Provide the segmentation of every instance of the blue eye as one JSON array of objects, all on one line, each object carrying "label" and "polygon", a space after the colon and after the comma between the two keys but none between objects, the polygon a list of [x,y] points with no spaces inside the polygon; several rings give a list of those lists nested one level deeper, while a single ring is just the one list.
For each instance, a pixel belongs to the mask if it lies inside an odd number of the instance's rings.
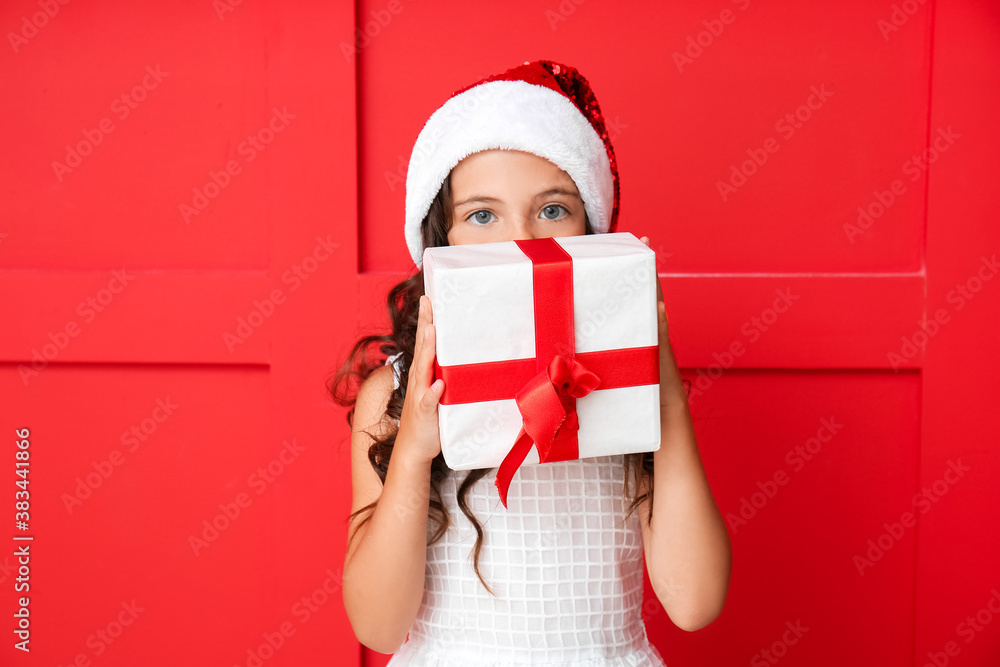
[{"label": "blue eye", "polygon": [[477,210],[470,214],[467,219],[475,223],[484,225],[493,221],[496,217],[491,211],[485,210]]},{"label": "blue eye", "polygon": [[568,215],[568,211],[562,205],[550,205],[542,208],[542,217],[549,220],[558,220]]}]

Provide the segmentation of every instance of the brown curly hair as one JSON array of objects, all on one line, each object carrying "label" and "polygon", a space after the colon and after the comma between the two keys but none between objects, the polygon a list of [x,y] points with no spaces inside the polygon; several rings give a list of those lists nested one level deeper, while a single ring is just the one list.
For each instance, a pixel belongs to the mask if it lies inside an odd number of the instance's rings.
[{"label": "brown curly hair", "polygon": [[[391,330],[390,334],[363,336],[351,349],[344,363],[327,384],[327,389],[337,404],[350,408],[346,418],[352,430],[357,391],[362,382],[376,369],[384,365],[388,356],[402,352],[402,369],[398,387],[390,395],[385,414],[394,428],[382,437],[365,431],[374,440],[367,454],[372,467],[384,485],[391,458],[408,382],[408,372],[413,359],[418,316],[419,299],[424,293],[423,272],[421,268],[417,273],[394,286],[388,293],[387,304]],[[653,452],[625,454],[626,473],[624,488],[624,499],[631,499],[626,519],[647,496],[650,502],[647,522],[652,519]],[[451,187],[448,175],[421,224],[423,247],[449,246],[447,235],[451,225]],[[442,501],[440,483],[452,472],[440,452],[431,463],[431,492],[428,518],[437,525],[428,542],[429,546],[440,540],[451,525],[449,513]],[[494,468],[469,470],[457,491],[457,504],[475,528],[477,536],[473,551],[473,561],[475,572],[488,592],[496,595],[480,574],[479,558],[485,535],[483,527],[469,507],[467,499],[468,490]],[[357,534],[359,528],[372,518],[377,500],[352,513],[345,519],[349,522],[359,515],[366,514],[349,537],[349,543]],[[647,481],[647,492],[636,495],[639,489],[629,490],[629,478],[640,480],[643,475]],[[370,346],[380,343],[379,352],[383,356],[373,363],[368,357]],[[589,220],[585,218],[586,235],[594,233]]]}]

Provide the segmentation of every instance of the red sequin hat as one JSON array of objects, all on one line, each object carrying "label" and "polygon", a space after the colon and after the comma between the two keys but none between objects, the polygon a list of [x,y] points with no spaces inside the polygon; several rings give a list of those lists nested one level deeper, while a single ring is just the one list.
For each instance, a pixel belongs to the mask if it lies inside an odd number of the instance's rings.
[{"label": "red sequin hat", "polygon": [[619,179],[613,150],[599,105],[586,79],[574,68],[551,61],[541,60],[522,64],[501,74],[491,76],[456,92],[430,117],[417,137],[407,170],[405,212],[405,239],[415,264],[421,268],[423,251],[421,224],[446,177],[462,159],[476,152],[492,149],[522,150],[546,158],[568,174],[579,189],[591,227],[597,233],[613,232],[617,224],[619,201]]}]

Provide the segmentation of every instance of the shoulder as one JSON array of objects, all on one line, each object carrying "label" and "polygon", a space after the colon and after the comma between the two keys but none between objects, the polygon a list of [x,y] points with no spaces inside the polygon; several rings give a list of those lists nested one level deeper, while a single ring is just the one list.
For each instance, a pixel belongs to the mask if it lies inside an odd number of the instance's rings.
[{"label": "shoulder", "polygon": [[368,377],[363,381],[357,395],[354,419],[354,431],[365,430],[379,423],[384,415],[390,397],[396,386],[396,380],[393,368],[387,364],[372,371]]},{"label": "shoulder", "polygon": [[[352,516],[362,508],[377,501],[381,495],[382,483],[369,458],[369,451],[376,439],[385,437],[391,428],[385,415],[387,403],[394,387],[391,368],[385,366],[375,369],[363,382],[357,396],[352,423],[351,446]],[[350,521],[347,559],[357,546],[350,532],[363,519],[360,515]]]}]

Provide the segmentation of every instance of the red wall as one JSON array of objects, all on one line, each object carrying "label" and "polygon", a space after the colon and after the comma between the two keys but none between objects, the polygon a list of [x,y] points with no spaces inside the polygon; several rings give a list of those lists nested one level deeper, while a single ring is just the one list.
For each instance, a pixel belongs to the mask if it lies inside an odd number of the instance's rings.
[{"label": "red wall", "polygon": [[[384,664],[386,657],[360,649],[342,607],[340,581],[350,500],[348,433],[343,411],[326,398],[322,383],[360,332],[383,326],[382,295],[411,269],[402,234],[405,164],[422,123],[451,91],[527,59],[552,58],[578,67],[592,81],[610,125],[622,178],[621,230],[650,236],[657,251],[675,351],[693,387],[691,404],[706,471],[732,534],[735,567],[726,609],[710,627],[692,634],[674,628],[647,587],[648,632],[670,665],[1000,665],[1000,586],[995,402],[1000,392],[997,190],[1000,9],[991,1],[764,3],[753,0],[664,3],[567,0],[538,3],[297,2],[71,3],[15,1],[0,7],[6,148],[0,169],[5,214],[0,222],[0,288],[7,315],[0,342],[7,490],[8,536],[0,554],[0,609],[11,625],[20,603],[14,550],[30,543],[30,655],[0,644],[0,665],[249,664]],[[15,526],[17,431],[28,428],[28,530]]]}]

